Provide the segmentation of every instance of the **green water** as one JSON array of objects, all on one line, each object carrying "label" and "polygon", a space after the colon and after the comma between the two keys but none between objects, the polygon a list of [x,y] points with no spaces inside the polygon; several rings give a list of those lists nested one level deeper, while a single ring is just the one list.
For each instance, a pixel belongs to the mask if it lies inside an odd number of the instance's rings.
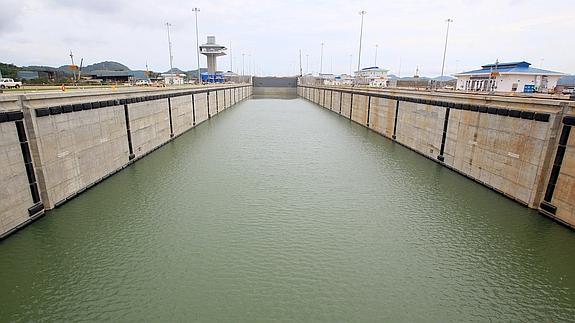
[{"label": "green water", "polygon": [[303,100],[248,100],[204,123],[0,243],[0,321],[182,321],[259,322],[282,321],[367,322],[396,321],[564,321],[575,320],[575,233],[358,125]]}]

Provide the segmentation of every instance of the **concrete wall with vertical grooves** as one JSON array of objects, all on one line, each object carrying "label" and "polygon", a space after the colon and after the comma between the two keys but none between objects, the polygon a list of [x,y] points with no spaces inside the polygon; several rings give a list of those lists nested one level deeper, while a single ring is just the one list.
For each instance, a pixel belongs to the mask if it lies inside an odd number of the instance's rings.
[{"label": "concrete wall with vertical grooves", "polygon": [[542,211],[551,216],[554,216],[561,221],[572,226],[575,221],[575,107],[571,107],[562,120],[561,129],[556,148],[553,151],[554,160],[549,172],[549,181],[542,205]]},{"label": "concrete wall with vertical grooves", "polygon": [[352,94],[348,93],[343,93],[341,100],[342,100],[341,105],[341,114],[345,117],[349,118],[350,117],[351,109],[352,98]]},{"label": "concrete wall with vertical grooves", "polygon": [[4,95],[0,97],[0,184],[0,239],[43,214],[47,210],[58,206],[190,129],[194,126],[208,119],[208,92],[211,117],[251,95],[251,85],[222,85],[206,88],[195,88],[127,91],[123,93],[67,93],[35,94],[19,96]]},{"label": "concrete wall with vertical grooves", "polygon": [[209,115],[210,117],[215,115],[217,114],[217,110],[216,93],[213,91],[209,92],[208,91],[208,95],[209,105],[208,103],[209,111]]},{"label": "concrete wall with vertical grooves", "polygon": [[168,106],[168,98],[159,100],[130,104],[128,105],[130,124],[130,129],[132,138],[133,152],[136,158],[143,156],[155,149],[170,139],[170,122]]},{"label": "concrete wall with vertical grooves", "polygon": [[406,102],[401,102],[398,116],[398,120],[396,130],[396,140],[401,143],[413,149],[430,158],[434,158],[438,156],[440,152],[440,147],[443,130],[443,122],[445,115],[445,108],[437,107]]},{"label": "concrete wall with vertical grooves", "polygon": [[[566,151],[559,176],[556,188],[556,193],[553,197],[551,203],[556,205],[558,210],[557,215],[563,220],[572,223],[575,218],[575,131],[571,125],[571,133],[569,137]],[[572,118],[575,118],[575,114],[573,114]]]},{"label": "concrete wall with vertical grooves", "polygon": [[177,136],[185,132],[190,129],[194,126],[194,113],[192,103],[192,95],[188,95],[184,96],[171,98],[171,103],[173,124],[174,136]]},{"label": "concrete wall with vertical grooves", "polygon": [[207,93],[199,93],[194,95],[194,103],[196,119],[196,124],[198,124],[208,119]]},{"label": "concrete wall with vertical grooves", "polygon": [[[0,100],[0,233],[9,231],[24,222],[30,217],[28,213],[28,208],[34,204],[31,196],[24,159],[22,154],[20,142],[17,131],[15,119],[21,120],[19,116],[17,119],[14,113],[20,110],[17,98],[13,97],[5,100]],[[12,117],[7,117],[10,112]]]},{"label": "concrete wall with vertical grooves", "polygon": [[[352,89],[301,85],[298,89],[299,95],[346,118],[365,126],[406,147],[531,208],[538,208],[541,213],[575,228],[575,129],[566,139],[561,136],[575,119],[575,102],[562,100],[468,95],[462,94],[409,91],[393,89],[385,90]],[[323,92],[330,100],[323,101]],[[338,105],[341,97],[341,113]]]},{"label": "concrete wall with vertical grooves", "polygon": [[395,112],[397,101],[384,99],[382,98],[372,97],[371,101],[370,122],[370,128],[377,132],[378,132],[389,138],[393,136]]}]

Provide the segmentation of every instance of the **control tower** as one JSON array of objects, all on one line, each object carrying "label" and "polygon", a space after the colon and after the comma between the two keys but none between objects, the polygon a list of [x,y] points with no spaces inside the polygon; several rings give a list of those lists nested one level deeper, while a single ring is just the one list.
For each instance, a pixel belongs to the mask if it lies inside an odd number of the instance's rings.
[{"label": "control tower", "polygon": [[215,43],[215,36],[207,36],[207,43],[200,46],[200,53],[207,56],[208,74],[212,75],[216,73],[217,66],[216,57],[226,55],[225,50],[227,50],[226,46],[219,45]]}]

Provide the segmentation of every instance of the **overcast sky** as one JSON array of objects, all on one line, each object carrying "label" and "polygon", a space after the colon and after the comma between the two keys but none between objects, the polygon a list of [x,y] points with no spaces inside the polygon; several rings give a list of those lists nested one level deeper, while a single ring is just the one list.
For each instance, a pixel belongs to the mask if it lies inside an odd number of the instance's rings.
[{"label": "overcast sky", "polygon": [[[261,75],[294,75],[299,69],[299,49],[301,49],[303,70],[319,72],[321,43],[325,43],[323,59],[323,73],[346,73],[357,68],[360,26],[359,10],[366,10],[361,67],[373,66],[375,62],[375,45],[378,44],[377,65],[401,76],[413,75],[418,66],[422,76],[435,76],[440,74],[447,18],[452,18],[446,62],[446,74],[476,68],[486,63],[525,60],[537,67],[575,74],[575,10],[573,0],[438,0],[364,1],[342,0],[291,0],[287,1],[229,0],[194,1],[186,0],[0,0],[0,61],[23,65],[44,65],[57,66],[69,64],[69,51],[73,50],[77,64],[82,56],[85,65],[106,60],[118,61],[133,69],[145,69],[146,62],[153,71],[166,71],[170,66],[165,22],[170,22],[175,67],[187,70],[196,68],[194,18],[191,7],[199,6],[199,43],[204,43],[207,35],[215,35],[218,43],[232,48],[233,70],[240,73],[244,54],[244,69],[253,68]],[[230,55],[218,59],[218,69],[230,70]],[[206,62],[203,56],[200,65],[205,66]]]}]

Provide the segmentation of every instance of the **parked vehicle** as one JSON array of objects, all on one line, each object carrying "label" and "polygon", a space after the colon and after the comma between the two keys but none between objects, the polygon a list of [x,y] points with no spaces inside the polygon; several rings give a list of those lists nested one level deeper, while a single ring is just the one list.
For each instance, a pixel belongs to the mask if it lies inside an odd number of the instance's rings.
[{"label": "parked vehicle", "polygon": [[567,88],[562,91],[563,94],[567,94],[567,95],[575,93],[575,89],[573,88]]},{"label": "parked vehicle", "polygon": [[22,86],[22,82],[16,82],[12,79],[8,78],[1,78],[0,81],[0,89],[11,88],[19,88]]},{"label": "parked vehicle", "polygon": [[142,80],[144,79],[136,81],[135,85],[138,86],[150,86],[153,84],[148,80]]}]

